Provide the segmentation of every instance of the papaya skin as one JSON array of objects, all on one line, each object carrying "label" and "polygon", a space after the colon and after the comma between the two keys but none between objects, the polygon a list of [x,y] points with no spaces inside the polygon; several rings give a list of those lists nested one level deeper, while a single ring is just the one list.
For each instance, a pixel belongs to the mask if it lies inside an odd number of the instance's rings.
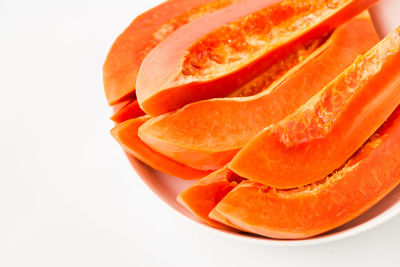
[{"label": "papaya skin", "polygon": [[343,225],[366,211],[382,199],[396,187],[400,182],[400,107],[393,114],[388,120],[377,132],[344,166],[317,184],[310,185],[300,188],[288,190],[281,190],[272,188],[253,181],[244,181],[227,195],[215,208],[210,214],[211,219],[226,221],[249,232],[273,238],[284,239],[301,239],[318,235]]},{"label": "papaya skin", "polygon": [[188,180],[195,180],[207,176],[210,172],[196,170],[176,162],[154,151],[140,140],[137,134],[138,133],[138,129],[143,123],[149,119],[149,116],[145,116],[134,119],[128,120],[114,127],[111,131],[112,136],[117,140],[125,151],[139,160],[153,168],[166,174]]},{"label": "papaya skin", "polygon": [[169,35],[169,34],[183,25],[205,14],[212,12],[239,0],[170,0],[162,4],[137,17],[123,33],[117,38],[109,52],[103,67],[103,81],[107,100],[110,105],[114,105],[125,100],[135,94],[135,87],[137,75],[141,64],[143,60],[150,50]]},{"label": "papaya skin", "polygon": [[327,40],[301,63],[289,71],[280,79],[263,92],[251,97],[211,99],[190,104],[172,113],[168,113],[151,119],[139,128],[139,136],[147,144],[155,150],[181,163],[194,168],[204,170],[213,170],[221,168],[230,161],[236,153],[256,135],[267,126],[284,118],[306,102],[326,85],[335,78],[353,62],[357,55],[365,53],[379,41],[379,40],[367,11],[336,29]]},{"label": "papaya skin", "polygon": [[[296,45],[307,43],[330,32],[338,26],[374,4],[378,0],[343,0],[315,1],[285,0],[281,1],[271,0],[244,0],[203,17],[184,26],[173,33],[150,52],[144,60],[140,68],[136,84],[138,101],[142,109],[148,114],[154,116],[178,109],[189,103],[206,99],[226,96],[256,77],[269,67],[292,52]],[[310,13],[318,14],[311,18]]]},{"label": "papaya skin", "polygon": [[141,109],[136,99],[130,102],[116,112],[110,119],[117,123],[121,123],[127,120],[136,118],[145,115],[144,111],[142,110]]},{"label": "papaya skin", "polygon": [[344,164],[349,157],[358,150],[361,146],[380,126],[390,115],[400,103],[400,28],[388,36],[363,56],[359,56],[350,67],[294,113],[277,123],[267,127],[248,143],[233,159],[229,165],[230,169],[241,176],[277,188],[294,188],[320,180],[327,175]]},{"label": "papaya skin", "polygon": [[234,229],[211,219],[207,216],[223,198],[243,180],[226,167],[212,173],[199,181],[177,196],[177,201],[198,218],[210,225],[214,227],[226,230],[232,230]]}]

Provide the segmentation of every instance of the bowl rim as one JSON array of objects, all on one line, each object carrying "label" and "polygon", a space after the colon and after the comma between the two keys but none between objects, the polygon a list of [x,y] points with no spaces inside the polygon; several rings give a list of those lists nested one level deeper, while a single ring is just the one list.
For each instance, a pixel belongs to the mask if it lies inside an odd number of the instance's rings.
[{"label": "bowl rim", "polygon": [[[251,244],[275,247],[297,247],[317,245],[329,243],[346,239],[363,233],[373,229],[399,215],[400,215],[400,206],[392,206],[387,209],[375,217],[351,228],[335,232],[328,232],[311,238],[296,240],[288,240],[276,239],[260,236],[253,236],[239,233],[239,234],[229,232],[209,226],[199,221],[189,217],[179,211],[165,201],[163,199],[152,184],[146,178],[142,167],[147,167],[154,171],[157,171],[136,159],[132,159],[130,163],[146,189],[150,191],[150,195],[154,197],[165,206],[171,211],[198,228],[205,230],[218,236],[227,238],[238,241],[245,242]],[[387,197],[390,193],[388,195],[376,204],[377,205]]]}]

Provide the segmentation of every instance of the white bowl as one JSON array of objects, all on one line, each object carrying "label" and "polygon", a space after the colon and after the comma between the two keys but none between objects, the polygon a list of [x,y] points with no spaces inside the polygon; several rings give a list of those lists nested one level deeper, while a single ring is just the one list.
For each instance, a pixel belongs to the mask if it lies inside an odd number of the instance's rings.
[{"label": "white bowl", "polygon": [[[141,178],[154,193],[166,204],[189,221],[204,229],[227,237],[254,243],[278,246],[300,246],[324,243],[346,238],[369,230],[387,221],[400,213],[400,185],[389,195],[367,212],[348,223],[332,231],[316,237],[304,240],[276,240],[258,236],[228,232],[210,227],[197,219],[179,204],[176,200],[176,196],[185,189],[195,182],[193,181],[184,181],[180,179],[166,175],[153,169],[134,159],[130,158],[131,163]],[[371,13],[379,34],[383,37],[400,25],[400,1],[396,0],[382,0],[371,9]]]}]

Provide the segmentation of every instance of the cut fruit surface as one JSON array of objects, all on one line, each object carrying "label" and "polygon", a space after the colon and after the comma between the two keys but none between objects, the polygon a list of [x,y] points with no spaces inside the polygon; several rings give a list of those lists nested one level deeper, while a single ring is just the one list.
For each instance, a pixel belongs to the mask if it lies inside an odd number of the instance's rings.
[{"label": "cut fruit surface", "polygon": [[204,15],[227,6],[240,0],[170,0],[162,4],[137,17],[131,24],[117,39],[113,45],[108,55],[103,68],[105,94],[110,105],[113,105],[124,100],[135,92],[135,87],[137,75],[141,64],[146,55],[159,43],[178,28]]},{"label": "cut fruit surface", "polygon": [[144,111],[142,110],[141,109],[137,101],[138,100],[133,100],[127,104],[116,112],[110,119],[117,123],[121,123],[127,120],[139,117],[145,115]]},{"label": "cut fruit surface", "polygon": [[234,91],[259,75],[272,65],[288,55],[295,49],[296,45],[307,43],[311,40],[325,35],[341,24],[359,13],[378,0],[310,0],[306,1],[294,0],[244,0],[198,19],[182,27],[173,33],[150,52],[144,60],[140,68],[136,83],[138,100],[141,107],[145,112],[153,116],[175,110],[189,103],[204,99],[224,96]]},{"label": "cut fruit surface", "polygon": [[142,142],[138,136],[138,128],[151,117],[147,116],[144,116],[138,118],[126,121],[118,125],[111,130],[112,135],[120,144],[126,152],[155,169],[170,175],[184,179],[198,179],[207,176],[210,172],[201,171],[190,168],[174,161],[156,152]]},{"label": "cut fruit surface", "polygon": [[327,175],[344,164],[349,157],[358,150],[361,146],[383,123],[400,103],[400,27],[363,56],[359,56],[351,66],[309,101],[292,114],[281,121],[266,128],[254,138],[237,154],[229,165],[230,169],[241,176],[277,188],[294,188],[320,180]]},{"label": "cut fruit surface", "polygon": [[226,221],[249,232],[273,238],[288,239],[297,239],[310,237],[326,232],[342,225],[363,213],[383,198],[400,183],[400,108],[398,108],[388,120],[362,148],[341,168],[317,183],[294,189],[286,190],[275,189],[253,181],[244,181],[228,194],[215,208],[210,214],[211,218],[222,222]]},{"label": "cut fruit surface", "polygon": [[[252,96],[265,91],[268,90],[269,87],[291,69],[295,67],[308,59],[310,55],[320,47],[329,40],[330,34],[326,35],[316,39],[307,44],[296,47],[296,49],[285,58],[283,58],[278,62],[274,64],[270,67],[264,72],[232,93],[227,97],[245,97]],[[332,39],[337,39],[337,35],[336,37]],[[348,36],[342,36],[343,38]]]},{"label": "cut fruit surface", "polygon": [[192,213],[199,218],[209,224],[215,227],[229,230],[233,230],[231,228],[227,228],[225,224],[220,223],[210,219],[208,215],[214,208],[226,195],[243,180],[226,167],[224,168],[212,173],[187,189],[178,196],[177,200],[180,203]]},{"label": "cut fruit surface", "polygon": [[[280,120],[293,112],[318,92],[327,84],[335,78],[353,62],[357,55],[365,53],[379,41],[368,13],[366,12],[361,15],[347,22],[335,30],[326,41],[299,64],[288,72],[266,90],[262,87],[268,86],[271,72],[276,73],[281,64],[274,66],[259,78],[255,79],[253,85],[249,84],[238,93],[242,94],[264,89],[265,91],[252,97],[215,99],[193,103],[172,113],[168,113],[151,119],[139,128],[139,136],[147,144],[155,150],[185,165],[204,170],[213,170],[221,168],[252,138],[267,126]],[[305,50],[311,49],[306,47],[300,47],[294,55],[290,55],[286,61],[290,61],[295,56],[303,56]],[[311,46],[315,46],[315,42],[321,43],[321,39],[312,42]]]}]

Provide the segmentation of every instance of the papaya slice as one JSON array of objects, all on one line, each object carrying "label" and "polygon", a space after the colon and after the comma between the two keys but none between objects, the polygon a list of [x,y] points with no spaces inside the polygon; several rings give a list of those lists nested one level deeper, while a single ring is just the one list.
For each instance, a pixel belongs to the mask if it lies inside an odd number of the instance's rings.
[{"label": "papaya slice", "polygon": [[236,90],[234,92],[227,96],[228,98],[241,97],[246,97],[255,95],[265,91],[275,82],[280,79],[290,70],[299,65],[307,59],[320,47],[324,45],[331,36],[331,33],[328,34],[314,40],[307,44],[298,46],[295,50],[286,57],[281,59],[280,61],[274,64],[270,67],[267,70],[257,77]]},{"label": "papaya slice", "polygon": [[119,142],[123,149],[129,154],[146,164],[155,169],[170,175],[184,179],[191,180],[202,178],[208,175],[210,172],[201,171],[190,168],[174,161],[154,151],[139,139],[138,134],[138,128],[151,117],[147,116],[144,116],[134,119],[128,120],[118,125],[111,130],[111,133],[115,139]]},{"label": "papaya slice", "polygon": [[145,115],[144,111],[141,109],[136,99],[130,102],[126,105],[117,111],[110,119],[117,123],[121,123],[127,120],[139,117]]},{"label": "papaya slice", "polygon": [[134,100],[136,100],[136,96],[135,96],[128,98],[128,99],[114,105],[112,107],[113,114],[117,113],[126,106]]},{"label": "papaya slice", "polygon": [[360,148],[363,143],[375,132],[390,115],[400,103],[400,27],[363,56],[359,56],[351,66],[299,109],[284,119],[267,127],[249,142],[231,161],[229,168],[242,177],[278,188],[293,188],[312,183],[321,179],[344,164],[347,159]]},{"label": "papaya slice", "polygon": [[225,96],[262,73],[269,67],[292,52],[296,44],[307,43],[311,40],[322,36],[330,32],[339,25],[353,17],[378,0],[280,0],[244,0],[205,16],[182,27],[173,33],[150,52],[143,61],[138,74],[136,83],[138,100],[141,107],[146,113],[154,116],[175,110],[189,103],[205,99]]},{"label": "papaya slice", "polygon": [[[237,91],[240,95],[253,93],[268,87],[265,91],[252,97],[211,99],[190,104],[179,110],[150,119],[139,130],[139,136],[147,144],[155,150],[185,165],[204,170],[214,170],[220,168],[230,161],[235,154],[258,133],[267,126],[284,118],[293,112],[317,93],[327,84],[335,78],[353,62],[357,55],[365,53],[379,41],[379,40],[367,11],[361,15],[338,27],[323,44],[308,56],[299,64],[270,86],[274,74],[280,71],[281,63],[275,65],[262,74],[253,81]],[[283,60],[284,64],[292,65],[293,57],[299,57],[304,56],[304,50],[310,50],[306,47],[301,47],[296,53],[289,55],[288,60]],[[312,42],[311,47],[321,43],[321,39]]]},{"label": "papaya slice", "polygon": [[183,25],[204,15],[224,7],[239,0],[170,0],[162,4],[137,17],[131,24],[117,39],[110,50],[103,68],[103,79],[106,97],[110,106],[123,101],[135,93],[136,78],[141,64],[147,53],[174,31]]},{"label": "papaya slice", "polygon": [[373,136],[343,167],[317,183],[298,188],[287,190],[277,189],[252,181],[244,181],[229,193],[217,205],[210,214],[210,218],[219,221],[226,221],[249,232],[273,238],[286,239],[299,239],[319,235],[342,225],[365,212],[383,198],[400,183],[400,107],[393,114],[388,120]]},{"label": "papaya slice", "polygon": [[[241,232],[249,232],[246,230],[242,229],[239,227],[235,225],[234,225],[221,214],[216,211],[215,208],[210,212],[209,216],[209,220],[211,220],[215,223],[219,223],[228,227],[229,228],[223,230],[228,230],[236,232],[238,231]],[[213,218],[212,220],[210,216],[211,212],[213,214]],[[222,227],[221,229],[223,229]]]},{"label": "papaya slice", "polygon": [[228,193],[240,183],[243,179],[235,174],[226,167],[223,168],[202,179],[183,192],[177,197],[177,201],[192,213],[199,218],[210,225],[215,227],[227,230],[232,230],[232,228],[211,219],[207,216],[214,208],[226,195]]}]

